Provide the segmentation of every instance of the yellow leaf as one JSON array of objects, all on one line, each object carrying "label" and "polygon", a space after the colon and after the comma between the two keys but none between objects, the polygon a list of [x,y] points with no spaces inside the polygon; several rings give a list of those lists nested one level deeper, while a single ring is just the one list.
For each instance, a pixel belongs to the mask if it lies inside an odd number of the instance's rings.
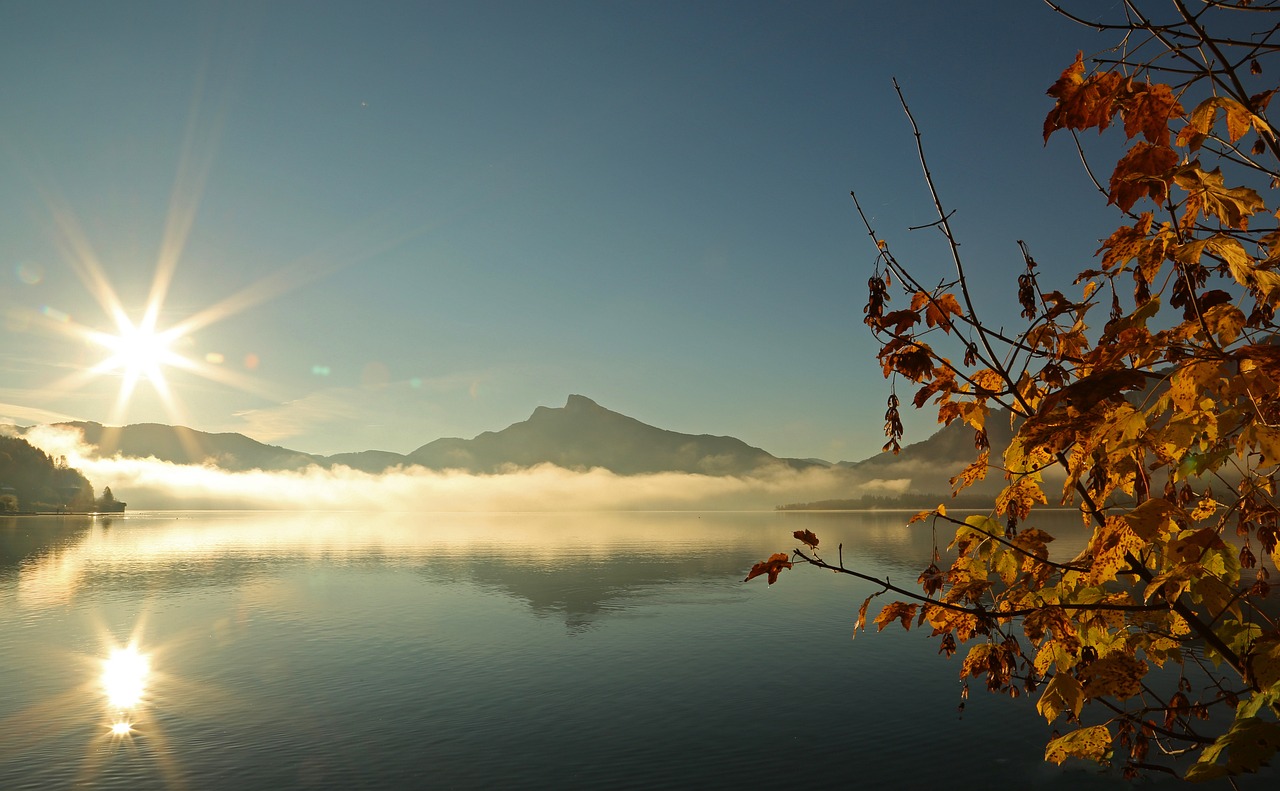
[{"label": "yellow leaf", "polygon": [[1280,429],[1254,423],[1245,428],[1242,434],[1242,441],[1246,443],[1261,455],[1259,469],[1269,467],[1280,463]]},{"label": "yellow leaf", "polygon": [[1077,663],[1074,655],[1055,640],[1048,640],[1043,643],[1038,650],[1033,664],[1037,672],[1041,675],[1047,674],[1050,669],[1055,668],[1062,675]]},{"label": "yellow leaf", "polygon": [[1084,703],[1083,686],[1071,673],[1057,672],[1045,687],[1037,704],[1037,710],[1049,723],[1053,723],[1063,711],[1069,711],[1078,716]]},{"label": "yellow leaf", "polygon": [[1046,747],[1045,760],[1059,765],[1069,757],[1076,757],[1097,762],[1103,761],[1109,752],[1112,740],[1111,732],[1103,725],[1096,725],[1074,731],[1050,741]]},{"label": "yellow leaf", "polygon": [[1146,542],[1154,541],[1165,534],[1178,529],[1172,517],[1178,515],[1187,516],[1183,510],[1169,501],[1159,498],[1152,498],[1145,501],[1125,515],[1124,519],[1128,522],[1131,530]]},{"label": "yellow leaf", "polygon": [[1211,331],[1218,336],[1220,344],[1224,346],[1232,344],[1241,334],[1247,322],[1247,318],[1244,313],[1233,305],[1227,304],[1220,304],[1212,307],[1204,313],[1204,321]]},{"label": "yellow leaf", "polygon": [[1223,224],[1231,228],[1246,230],[1248,217],[1255,213],[1266,210],[1265,202],[1255,191],[1247,187],[1226,188],[1220,168],[1216,168],[1212,171],[1203,171],[1197,161],[1177,169],[1173,176],[1173,182],[1188,192],[1181,223],[1184,228],[1192,228],[1198,216],[1215,217]]},{"label": "yellow leaf", "polygon": [[1114,653],[1090,663],[1082,672],[1085,681],[1083,691],[1085,697],[1092,699],[1107,697],[1122,701],[1141,693],[1141,678],[1146,675],[1148,669],[1146,663],[1122,653]]},{"label": "yellow leaf", "polygon": [[1124,519],[1119,517],[1107,517],[1105,524],[1096,529],[1087,551],[1094,557],[1089,576],[1089,585],[1100,585],[1115,579],[1120,572],[1129,568],[1128,556],[1141,550],[1146,544],[1130,527]]}]

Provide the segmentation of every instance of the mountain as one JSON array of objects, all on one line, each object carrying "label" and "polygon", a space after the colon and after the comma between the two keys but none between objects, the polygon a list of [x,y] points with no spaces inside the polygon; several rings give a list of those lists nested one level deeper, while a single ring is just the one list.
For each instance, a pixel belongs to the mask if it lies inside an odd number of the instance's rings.
[{"label": "mountain", "polygon": [[564,408],[537,407],[529,419],[497,432],[485,432],[470,440],[444,437],[408,453],[408,461],[432,469],[458,469],[476,473],[495,473],[514,467],[526,467],[549,462],[567,469],[586,469],[600,467],[625,475],[671,471],[712,475],[740,475],[779,463],[796,469],[829,465],[808,460],[781,459],[732,437],[684,434],[657,428],[603,407],[582,395],[570,395]]},{"label": "mountain", "polygon": [[485,432],[472,439],[444,438],[425,444],[407,455],[377,450],[322,456],[264,444],[237,433],[206,433],[182,426],[139,424],[109,428],[89,421],[60,424],[82,431],[86,443],[97,446],[100,456],[151,457],[179,464],[211,465],[228,470],[297,470],[312,466],[331,467],[340,465],[375,474],[399,466],[416,465],[433,470],[456,469],[474,473],[494,473],[548,463],[569,469],[605,468],[621,475],[663,472],[680,472],[713,475],[740,475],[777,464],[796,469],[831,466],[820,460],[781,459],[732,437],[686,434],[660,429],[608,409],[581,395],[571,395],[563,408],[536,407],[529,419],[495,432]]},{"label": "mountain", "polygon": [[[922,441],[904,446],[898,454],[883,452],[858,462],[840,461],[835,466],[850,471],[858,481],[901,482],[901,495],[908,498],[915,496],[937,497],[949,495],[952,490],[950,480],[976,459],[978,454],[974,441],[974,429],[956,420]],[[992,463],[998,465],[1014,434],[1007,411],[992,412],[986,423]],[[964,495],[981,498],[995,496],[1006,483],[1001,472],[993,467],[985,478],[964,490]],[[885,494],[896,489],[891,486],[884,486]]]},{"label": "mountain", "polygon": [[99,455],[105,457],[117,455],[140,458],[152,457],[177,464],[210,465],[233,471],[256,469],[271,470],[294,470],[324,463],[324,457],[264,444],[237,433],[207,433],[186,427],[160,424],[135,424],[123,427],[107,427],[94,422],[73,422],[62,424],[82,431],[85,442],[98,447]]}]

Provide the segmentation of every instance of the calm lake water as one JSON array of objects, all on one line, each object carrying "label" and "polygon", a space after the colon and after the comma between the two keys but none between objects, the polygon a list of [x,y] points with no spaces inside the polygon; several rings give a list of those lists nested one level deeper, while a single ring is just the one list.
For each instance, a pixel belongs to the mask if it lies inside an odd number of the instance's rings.
[{"label": "calm lake water", "polygon": [[[843,542],[846,562],[901,582],[914,582],[932,547],[929,526],[905,527],[902,514],[829,513],[419,514],[212,512],[159,512],[110,518],[0,518],[0,789],[120,789],[715,788],[746,787],[1131,788],[1083,764],[1058,768],[1041,761],[1048,731],[1029,700],[991,696],[977,685],[960,717],[959,657],[944,660],[925,631],[850,634],[857,608],[875,586],[811,569],[787,571],[776,586],[740,582],[751,563],[793,546],[792,530],[811,528],[827,547]],[[120,680],[104,685],[104,660],[132,643],[138,652],[114,663]],[[1246,779],[1242,788],[1274,784],[1273,775]],[[1078,517],[1064,513],[1060,533],[1070,533]],[[1137,787],[1177,787],[1163,780]]]}]

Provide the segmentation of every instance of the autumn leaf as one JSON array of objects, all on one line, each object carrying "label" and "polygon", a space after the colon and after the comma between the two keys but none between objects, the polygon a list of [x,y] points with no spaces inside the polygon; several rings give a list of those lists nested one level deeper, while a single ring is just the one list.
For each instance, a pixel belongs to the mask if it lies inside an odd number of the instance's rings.
[{"label": "autumn leaf", "polygon": [[1082,671],[1083,691],[1086,698],[1093,699],[1109,697],[1121,700],[1140,694],[1142,687],[1141,680],[1147,673],[1147,664],[1135,658],[1121,653],[1113,653],[1091,663]]},{"label": "autumn leaf", "polygon": [[1219,110],[1223,110],[1227,126],[1227,137],[1233,143],[1237,141],[1253,127],[1260,132],[1270,133],[1271,128],[1265,121],[1233,98],[1222,96],[1211,96],[1203,101],[1193,110],[1186,127],[1179,134],[1176,145],[1189,147],[1194,151],[1211,132]]},{"label": "autumn leaf", "polygon": [[1257,641],[1253,644],[1251,653],[1248,659],[1251,679],[1262,691],[1271,690],[1275,693],[1280,693],[1280,663],[1280,639],[1271,638]]},{"label": "autumn leaf", "polygon": [[1123,265],[1132,260],[1138,260],[1146,255],[1151,242],[1148,238],[1153,220],[1153,213],[1144,211],[1133,226],[1123,226],[1112,233],[1095,253],[1104,253],[1101,264],[1104,271]]},{"label": "autumn leaf", "polygon": [[1083,53],[1078,53],[1075,62],[1065,70],[1057,81],[1047,90],[1047,94],[1058,100],[1045,119],[1043,131],[1045,142],[1058,129],[1082,130],[1095,127],[1101,132],[1108,126],[1117,111],[1116,102],[1123,83],[1121,76],[1115,73],[1098,73],[1084,78]]},{"label": "autumn leaf", "polygon": [[1085,699],[1081,682],[1069,673],[1057,672],[1045,687],[1037,704],[1037,710],[1051,725],[1063,711],[1068,711],[1077,717],[1080,713]]},{"label": "autumn leaf", "polygon": [[939,327],[949,334],[953,327],[950,315],[962,316],[963,312],[955,296],[949,293],[945,293],[937,296],[932,296],[923,291],[919,291],[914,295],[911,305],[913,311],[924,309],[926,324],[930,327]]},{"label": "autumn leaf", "polygon": [[951,478],[950,483],[953,488],[953,493],[957,494],[965,488],[985,478],[988,470],[990,450],[983,450],[975,461],[967,466],[959,475]]},{"label": "autumn leaf", "polygon": [[[1185,776],[1187,780],[1200,781],[1224,776],[1258,771],[1280,748],[1280,725],[1254,716],[1236,720],[1226,734],[1204,749],[1196,763],[1192,765]],[[1224,753],[1228,756],[1225,765],[1218,762]]]},{"label": "autumn leaf", "polygon": [[1096,725],[1074,731],[1050,741],[1046,747],[1045,760],[1061,765],[1068,757],[1075,757],[1097,762],[1102,761],[1110,750],[1112,739],[1110,731],[1103,725]]},{"label": "autumn leaf", "polygon": [[793,564],[789,560],[789,556],[783,553],[775,553],[767,560],[754,564],[744,581],[749,581],[758,576],[767,575],[768,584],[772,585],[777,579],[781,571],[785,569],[791,569]]},{"label": "autumn leaf", "polygon": [[1257,452],[1259,456],[1258,467],[1262,469],[1280,464],[1280,429],[1254,423],[1246,427],[1241,433],[1241,443]]},{"label": "autumn leaf", "polygon": [[1151,542],[1177,529],[1173,518],[1177,515],[1187,519],[1187,513],[1175,504],[1161,498],[1150,498],[1123,516],[1131,529],[1142,541]]},{"label": "autumn leaf", "polygon": [[807,545],[812,549],[816,549],[819,543],[819,539],[809,529],[795,531],[793,535],[796,539]]},{"label": "autumn leaf", "polygon": [[1169,130],[1168,125],[1171,119],[1182,115],[1184,111],[1181,105],[1173,95],[1170,86],[1162,83],[1148,86],[1141,86],[1135,94],[1123,107],[1124,127],[1127,138],[1132,138],[1140,133],[1152,144],[1168,145]]},{"label": "autumn leaf", "polygon": [[1167,196],[1172,171],[1178,163],[1178,153],[1165,145],[1158,145],[1138,141],[1118,163],[1111,177],[1109,189],[1110,201],[1127,213],[1140,198],[1149,197],[1158,205],[1163,204]]},{"label": "autumn leaf", "polygon": [[1196,161],[1180,168],[1173,175],[1173,182],[1188,192],[1181,223],[1183,228],[1190,228],[1199,216],[1216,217],[1224,226],[1246,231],[1249,216],[1266,210],[1265,202],[1253,189],[1246,187],[1227,188],[1220,168],[1205,172]]},{"label": "autumn leaf", "polygon": [[856,638],[858,630],[865,630],[868,607],[872,600],[883,593],[883,591],[869,595],[863,602],[859,609],[855,623],[854,629],[852,634],[852,638]]},{"label": "autumn leaf", "polygon": [[911,626],[911,621],[919,605],[900,602],[894,602],[884,607],[874,620],[878,627],[878,631],[882,631],[885,627],[895,620],[900,620],[904,629],[909,630]]}]

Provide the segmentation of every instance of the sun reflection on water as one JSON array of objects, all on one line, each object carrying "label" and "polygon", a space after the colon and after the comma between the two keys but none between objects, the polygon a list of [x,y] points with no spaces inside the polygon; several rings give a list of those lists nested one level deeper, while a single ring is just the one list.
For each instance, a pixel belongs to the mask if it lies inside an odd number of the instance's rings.
[{"label": "sun reflection on water", "polygon": [[147,677],[150,670],[150,662],[147,656],[138,653],[135,645],[131,644],[128,647],[113,649],[108,659],[103,660],[103,671],[101,679],[109,704],[119,709],[129,709],[138,705],[142,700],[145,690]]}]

